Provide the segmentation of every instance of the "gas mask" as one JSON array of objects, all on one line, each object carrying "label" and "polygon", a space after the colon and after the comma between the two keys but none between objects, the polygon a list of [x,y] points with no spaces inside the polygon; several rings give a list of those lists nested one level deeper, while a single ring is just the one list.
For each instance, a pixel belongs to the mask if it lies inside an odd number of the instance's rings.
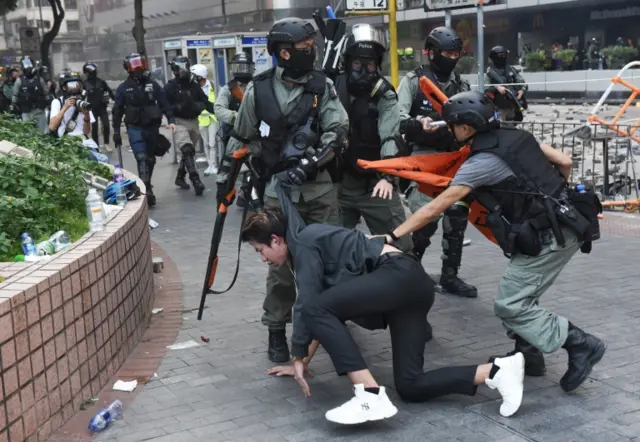
[{"label": "gas mask", "polygon": [[313,70],[316,56],[316,51],[315,47],[305,48],[300,49],[293,47],[287,49],[290,55],[289,59],[285,60],[278,56],[278,65],[285,68],[285,76],[286,76],[292,79],[299,79]]},{"label": "gas mask", "polygon": [[356,96],[365,96],[370,94],[373,88],[379,79],[378,63],[374,60],[369,58],[354,58],[349,60],[347,67],[348,80],[347,84],[347,88],[350,94]]},{"label": "gas mask", "polygon": [[430,60],[430,65],[435,73],[439,80],[444,81],[448,79],[456,66],[459,58],[450,58],[443,55],[440,50],[433,50],[434,56]]}]

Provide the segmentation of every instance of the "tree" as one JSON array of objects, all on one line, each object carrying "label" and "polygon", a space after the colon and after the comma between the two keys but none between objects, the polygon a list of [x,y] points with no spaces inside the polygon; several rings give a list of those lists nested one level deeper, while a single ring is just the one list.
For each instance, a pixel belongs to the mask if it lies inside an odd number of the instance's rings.
[{"label": "tree", "polygon": [[61,0],[47,0],[52,10],[54,19],[53,24],[50,30],[44,34],[41,43],[41,64],[50,68],[51,70],[51,64],[49,58],[49,53],[52,42],[57,36],[65,16],[65,12],[62,6]]},{"label": "tree", "polygon": [[0,0],[0,15],[3,15],[16,9],[17,7],[18,0]]},{"label": "tree", "polygon": [[142,55],[146,55],[146,50],[144,36],[146,32],[144,28],[144,20],[143,11],[142,0],[134,0],[134,21],[135,23],[132,32],[135,39],[136,40],[137,52]]}]

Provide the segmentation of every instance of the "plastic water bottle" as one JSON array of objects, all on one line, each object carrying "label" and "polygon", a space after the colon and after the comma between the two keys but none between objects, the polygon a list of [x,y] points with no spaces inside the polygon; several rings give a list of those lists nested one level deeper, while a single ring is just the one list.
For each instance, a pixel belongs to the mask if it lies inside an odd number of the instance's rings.
[{"label": "plastic water bottle", "polygon": [[124,173],[119,163],[114,166],[114,171],[113,180],[116,185],[116,201],[117,205],[121,206],[125,206],[127,203],[127,199],[123,184],[125,181]]},{"label": "plastic water bottle", "polygon": [[119,400],[114,400],[108,407],[101,410],[90,420],[88,428],[91,432],[97,432],[102,430],[108,426],[112,421],[117,419],[122,416],[123,403]]},{"label": "plastic water bottle", "polygon": [[35,244],[33,240],[28,233],[24,232],[21,236],[22,240],[22,249],[24,253],[25,256],[38,256],[38,253]]},{"label": "plastic water bottle", "polygon": [[106,218],[103,206],[102,205],[102,198],[98,194],[95,188],[90,188],[88,195],[85,200],[86,202],[89,225],[91,232],[96,232],[104,230],[104,223]]},{"label": "plastic water bottle", "polygon": [[586,187],[582,184],[580,184],[576,186],[576,191],[579,193],[586,193]]}]

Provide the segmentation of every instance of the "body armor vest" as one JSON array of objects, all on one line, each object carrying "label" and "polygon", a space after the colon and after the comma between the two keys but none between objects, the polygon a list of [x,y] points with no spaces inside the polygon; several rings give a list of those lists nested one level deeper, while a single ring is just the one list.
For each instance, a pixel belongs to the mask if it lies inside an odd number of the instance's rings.
[{"label": "body armor vest", "polygon": [[315,147],[320,138],[320,128],[318,122],[318,114],[322,96],[326,87],[326,77],[321,71],[313,71],[305,84],[299,86],[305,88],[298,98],[295,108],[288,115],[284,115],[278,103],[272,82],[279,81],[275,78],[275,67],[258,75],[253,78],[255,107],[255,113],[261,125],[268,125],[268,135],[262,130],[258,139],[262,143],[261,158],[265,167],[274,174],[289,167],[301,157],[308,147]]},{"label": "body armor vest", "polygon": [[124,120],[126,125],[136,127],[160,126],[162,119],[162,110],[160,109],[154,89],[154,82],[150,80],[145,80],[141,83],[129,78],[125,83],[124,106],[125,104],[125,116]]},{"label": "body armor vest", "polygon": [[18,100],[17,102],[21,112],[29,112],[36,109],[44,109],[46,106],[43,96],[44,92],[42,89],[41,80],[39,76],[35,75],[30,78],[23,76],[20,79],[20,87],[18,93]]},{"label": "body armor vest", "polygon": [[[490,153],[499,157],[510,167],[514,175],[493,186],[476,189],[477,199],[491,211],[486,223],[492,230],[501,247],[508,254],[517,252],[537,257],[535,247],[530,242],[538,240],[538,232],[551,228],[557,219],[550,207],[545,201],[549,197],[556,201],[562,199],[567,185],[562,176],[544,154],[534,136],[528,132],[517,129],[503,128],[477,134],[471,149],[471,156],[481,153]],[[506,221],[509,225],[498,224],[502,221]]]},{"label": "body armor vest", "polygon": [[201,86],[194,81],[190,81],[186,83],[173,79],[167,83],[167,99],[169,103],[174,109],[174,117],[192,120],[197,118],[206,108],[205,103],[202,99],[202,91]]},{"label": "body armor vest", "polygon": [[89,79],[84,81],[83,84],[84,89],[87,91],[87,99],[91,104],[93,108],[103,108],[107,106],[109,100],[109,96],[103,80],[98,78],[94,79]]}]

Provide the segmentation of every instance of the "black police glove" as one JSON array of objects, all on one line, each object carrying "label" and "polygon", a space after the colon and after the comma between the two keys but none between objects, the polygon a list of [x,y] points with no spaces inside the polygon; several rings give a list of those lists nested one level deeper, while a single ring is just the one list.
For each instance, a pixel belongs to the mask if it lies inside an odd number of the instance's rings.
[{"label": "black police glove", "polygon": [[400,133],[406,135],[410,137],[420,135],[423,131],[422,123],[414,118],[409,118],[404,120],[400,124]]},{"label": "black police glove", "polygon": [[115,147],[116,146],[122,146],[122,138],[120,134],[118,133],[117,133],[113,135],[113,139]]},{"label": "black police glove", "polygon": [[310,161],[306,158],[302,158],[296,166],[289,168],[286,172],[287,179],[291,184],[300,186],[316,171],[317,165],[314,161]]}]

